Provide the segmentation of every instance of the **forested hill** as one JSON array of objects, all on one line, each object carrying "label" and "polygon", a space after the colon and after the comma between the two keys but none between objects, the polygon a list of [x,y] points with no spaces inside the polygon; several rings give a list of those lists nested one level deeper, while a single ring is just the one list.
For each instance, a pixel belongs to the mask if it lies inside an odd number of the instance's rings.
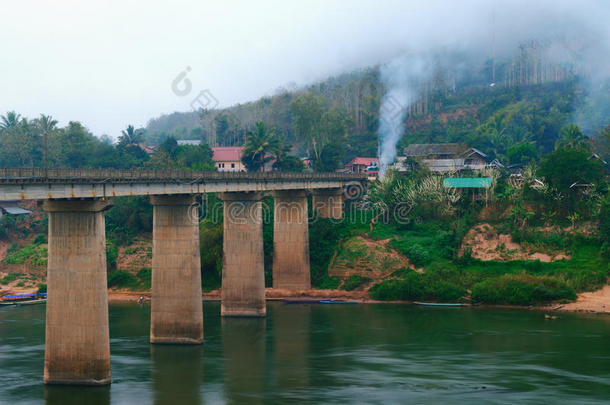
[{"label": "forested hill", "polygon": [[[453,77],[438,66],[431,80],[419,85],[419,99],[408,108],[405,131],[399,144],[400,148],[410,143],[465,142],[480,149],[492,157],[508,161],[509,148],[519,146],[533,149],[530,153],[545,154],[553,149],[561,128],[575,122],[586,136],[594,137],[609,124],[610,110],[610,89],[607,84],[592,92],[585,76],[581,76],[575,67],[546,64],[534,57],[529,63],[527,57],[522,55],[517,66],[514,61],[496,64],[492,75],[489,61],[482,65],[470,67],[471,74]],[[377,133],[380,103],[385,89],[381,82],[378,67],[345,74],[293,91],[283,90],[255,101],[224,109],[170,114],[151,120],[147,127],[145,142],[157,144],[170,135],[178,139],[202,139],[212,146],[243,144],[247,131],[251,130],[257,121],[262,121],[285,141],[293,145],[297,154],[317,158],[324,154],[344,163],[355,156],[374,156],[377,152]]]}]

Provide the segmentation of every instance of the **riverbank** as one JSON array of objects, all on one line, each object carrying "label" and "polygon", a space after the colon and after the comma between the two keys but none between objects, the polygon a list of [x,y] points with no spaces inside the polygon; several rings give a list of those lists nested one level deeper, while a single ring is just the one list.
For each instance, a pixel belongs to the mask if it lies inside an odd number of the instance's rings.
[{"label": "riverbank", "polygon": [[[585,312],[590,313],[610,313],[610,284],[599,290],[578,294],[577,301],[565,304],[559,304],[555,303],[551,305],[537,306],[495,305],[482,305],[477,307],[492,308],[508,308],[532,310],[551,311]],[[366,291],[322,290],[313,289],[307,290],[289,290],[266,288],[266,300],[300,299],[307,300],[333,299],[354,301],[359,303],[414,304],[410,301],[380,301],[371,299]],[[143,291],[122,290],[112,289],[109,293],[108,298],[110,303],[138,302],[139,298],[143,296],[145,300],[150,300],[151,294],[149,290]],[[218,289],[202,294],[202,300],[219,300],[222,292]]]}]

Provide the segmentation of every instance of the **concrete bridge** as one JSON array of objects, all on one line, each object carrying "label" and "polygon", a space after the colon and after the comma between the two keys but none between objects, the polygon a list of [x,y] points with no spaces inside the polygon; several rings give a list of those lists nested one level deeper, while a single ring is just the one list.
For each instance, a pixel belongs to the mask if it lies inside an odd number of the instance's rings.
[{"label": "concrete bridge", "polygon": [[266,315],[261,200],[267,191],[274,197],[274,237],[273,288],[309,289],[310,282],[307,193],[313,193],[313,207],[320,217],[341,218],[344,190],[359,191],[365,186],[366,177],[333,173],[227,173],[166,170],[0,169],[0,201],[43,199],[43,207],[49,214],[46,324],[44,382],[48,384],[109,384],[111,380],[109,340],[104,211],[112,206],[111,197],[150,195],[154,215],[153,229],[152,290],[150,343],[197,344],[203,343],[203,326],[198,219],[194,196],[204,193],[218,193],[224,204],[223,264],[221,316],[262,316]]}]

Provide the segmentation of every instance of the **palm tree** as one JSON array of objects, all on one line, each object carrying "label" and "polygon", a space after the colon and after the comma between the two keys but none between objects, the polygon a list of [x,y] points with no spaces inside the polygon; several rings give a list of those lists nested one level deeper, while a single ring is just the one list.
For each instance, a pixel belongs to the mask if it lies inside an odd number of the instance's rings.
[{"label": "palm tree", "polygon": [[10,111],[5,114],[5,115],[0,117],[1,120],[0,125],[0,130],[8,130],[8,129],[16,127],[22,122],[21,115],[16,113],[15,111]]},{"label": "palm tree", "polygon": [[142,130],[140,129],[136,130],[133,125],[128,125],[127,129],[122,131],[122,135],[119,138],[119,144],[127,146],[130,145],[136,145],[140,142],[142,135]]},{"label": "palm tree", "polygon": [[581,132],[580,128],[575,124],[568,124],[561,129],[559,133],[559,137],[555,145],[555,149],[567,148],[576,149],[582,149],[587,151],[590,149],[589,138]]},{"label": "palm tree", "polygon": [[44,137],[44,165],[45,169],[48,169],[48,137],[49,133],[54,131],[58,122],[48,115],[41,114],[38,120],[38,124]]},{"label": "palm tree", "polygon": [[267,131],[263,122],[258,121],[255,125],[254,131],[248,131],[242,160],[248,169],[254,171],[263,170],[265,161],[268,160],[268,154],[277,155],[281,150],[281,141],[273,131]]}]

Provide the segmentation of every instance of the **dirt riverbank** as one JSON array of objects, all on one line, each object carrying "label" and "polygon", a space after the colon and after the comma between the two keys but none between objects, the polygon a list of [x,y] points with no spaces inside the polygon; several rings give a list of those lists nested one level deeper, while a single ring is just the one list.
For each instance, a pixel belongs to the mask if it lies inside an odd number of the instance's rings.
[{"label": "dirt riverbank", "polygon": [[[610,313],[610,285],[606,285],[605,287],[597,291],[578,294],[578,298],[576,302],[565,304],[555,304],[544,306],[529,307],[525,306],[503,306],[505,305],[492,306],[499,308],[509,308],[533,310],[538,310],[550,312],[563,311],[597,313]],[[403,301],[376,301],[369,298],[366,291],[320,290],[313,289],[300,291],[288,290],[281,290],[268,288],[266,291],[267,300],[293,299],[310,300],[330,299],[355,301],[362,303],[386,303],[411,304],[411,302]],[[150,301],[150,291],[109,290],[109,302],[113,303],[130,302],[137,302],[141,296]],[[215,290],[203,294],[201,299],[208,300],[216,300],[221,298],[220,290]]]}]

